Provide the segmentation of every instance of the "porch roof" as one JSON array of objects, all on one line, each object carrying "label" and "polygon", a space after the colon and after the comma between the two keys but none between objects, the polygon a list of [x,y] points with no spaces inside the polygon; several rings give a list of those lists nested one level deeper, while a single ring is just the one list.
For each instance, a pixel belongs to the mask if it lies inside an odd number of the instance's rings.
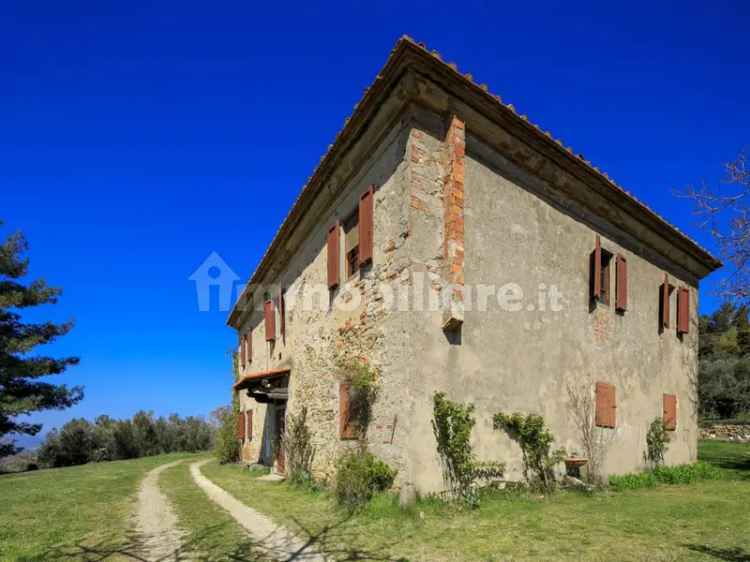
[{"label": "porch roof", "polygon": [[241,390],[253,386],[261,380],[279,378],[289,374],[291,370],[290,368],[281,368],[279,369],[267,370],[248,374],[243,377],[233,385],[233,390]]}]

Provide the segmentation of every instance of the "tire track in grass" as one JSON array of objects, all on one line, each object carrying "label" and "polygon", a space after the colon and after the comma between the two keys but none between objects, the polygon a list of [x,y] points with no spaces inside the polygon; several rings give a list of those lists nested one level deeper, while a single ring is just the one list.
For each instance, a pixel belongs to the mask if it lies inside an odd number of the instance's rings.
[{"label": "tire track in grass", "polygon": [[213,501],[229,513],[254,539],[258,548],[262,550],[268,557],[283,561],[326,562],[326,558],[315,551],[311,543],[302,541],[286,528],[275,523],[269,518],[246,505],[204,476],[199,468],[211,459],[190,464],[190,470],[193,480],[206,494]]},{"label": "tire track in grass", "polygon": [[179,460],[174,462],[163,464],[147,473],[139,487],[135,519],[138,552],[148,560],[153,561],[179,560],[184,533],[178,527],[178,519],[168,500],[159,488],[158,482],[159,476],[162,472],[179,464],[184,461]]},{"label": "tire track in grass", "polygon": [[172,468],[161,474],[159,481],[161,489],[166,495],[177,515],[180,527],[186,532],[181,551],[183,557],[208,562],[231,560],[260,562],[269,560],[255,545],[254,541],[249,535],[226,511],[209,499],[203,491],[193,482],[188,465],[184,464]]}]

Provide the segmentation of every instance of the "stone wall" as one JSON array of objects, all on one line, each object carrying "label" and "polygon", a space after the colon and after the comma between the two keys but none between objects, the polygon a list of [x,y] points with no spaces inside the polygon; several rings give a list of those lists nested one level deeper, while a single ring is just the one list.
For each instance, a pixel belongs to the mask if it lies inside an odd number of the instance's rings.
[{"label": "stone wall", "polygon": [[744,442],[750,442],[750,424],[746,425],[730,424],[716,424],[700,428],[700,438],[705,439]]},{"label": "stone wall", "polygon": [[[286,337],[271,344],[265,341],[263,315],[259,309],[242,318],[241,334],[252,330],[254,356],[252,362],[240,375],[279,368],[290,368],[287,414],[297,414],[303,405],[308,411],[308,420],[316,451],[313,468],[316,478],[329,479],[333,472],[336,458],[345,450],[355,446],[355,442],[341,439],[339,435],[339,385],[347,376],[340,366],[352,359],[370,364],[379,372],[380,400],[375,404],[373,420],[368,432],[370,449],[403,474],[403,441],[408,433],[408,423],[402,414],[403,405],[399,390],[407,376],[395,346],[385,342],[407,329],[389,321],[388,296],[378,290],[383,285],[399,286],[411,262],[405,244],[409,237],[409,200],[406,192],[405,155],[409,127],[404,121],[392,129],[379,145],[372,146],[366,159],[344,184],[335,186],[336,194],[331,205],[310,210],[309,226],[299,248],[267,282],[286,288]],[[345,274],[344,251],[340,251],[342,276],[340,286],[329,294],[326,285],[327,257],[325,241],[328,227],[336,221],[341,221],[356,210],[359,197],[371,185],[375,185],[373,262],[347,279]],[[241,391],[240,398],[241,410],[254,410],[253,438],[244,443],[242,457],[246,463],[269,461],[271,426],[274,420],[273,406],[260,404]]]},{"label": "stone wall", "polygon": [[[617,427],[598,430],[605,450],[604,473],[623,473],[641,468],[649,423],[662,414],[662,394],[678,396],[677,429],[671,435],[667,463],[685,463],[697,458],[695,383],[697,361],[697,281],[680,266],[616,225],[629,221],[591,189],[500,127],[483,124],[466,107],[444,103],[442,111],[428,105],[406,104],[403,113],[383,131],[365,132],[351,158],[338,163],[341,171],[308,210],[265,282],[287,289],[287,339],[267,344],[260,310],[242,317],[241,333],[252,329],[254,358],[244,374],[283,367],[291,369],[288,412],[294,414],[305,405],[316,451],[314,470],[317,477],[331,478],[337,456],[355,443],[339,439],[339,385],[343,378],[340,362],[349,358],[366,361],[380,373],[380,392],[368,438],[369,449],[398,470],[397,485],[410,481],[420,493],[439,490],[443,484],[431,426],[433,392],[444,391],[451,398],[477,406],[473,441],[479,460],[507,462],[509,478],[521,478],[521,455],[518,446],[492,427],[492,415],[501,410],[543,414],[561,447],[581,455],[582,446],[571,409],[571,391],[592,398],[596,381],[616,385]],[[355,210],[358,198],[369,185],[374,185],[374,262],[329,294],[326,285],[326,234],[329,226]],[[589,256],[598,233],[606,251],[627,257],[629,270],[629,306],[624,314],[589,300]],[[690,333],[658,330],[658,289],[666,272],[675,287],[690,287]],[[241,408],[255,410],[253,438],[243,447],[243,460],[254,463],[264,455],[274,417],[271,409],[242,395]],[[461,321],[446,328],[443,290],[461,285]],[[303,306],[294,297],[317,287],[322,306]],[[514,309],[499,305],[511,284],[522,292]],[[409,289],[406,302],[392,303],[394,289]],[[560,309],[553,309],[549,296],[553,288],[561,294]],[[419,89],[435,96],[436,88]],[[614,296],[614,270],[609,280]]]}]

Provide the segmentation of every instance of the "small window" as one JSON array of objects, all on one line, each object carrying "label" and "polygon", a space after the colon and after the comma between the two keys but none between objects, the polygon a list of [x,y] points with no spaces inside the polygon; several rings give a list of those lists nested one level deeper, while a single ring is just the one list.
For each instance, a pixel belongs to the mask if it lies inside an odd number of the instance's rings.
[{"label": "small window", "polygon": [[608,306],[610,303],[610,263],[613,256],[611,253],[601,247],[600,237],[597,235],[595,241],[595,247],[590,256],[590,296],[593,303],[600,303]]},{"label": "small window", "polygon": [[350,278],[358,272],[359,268],[359,213],[356,211],[343,221],[343,228],[345,241],[346,273],[347,279]]},{"label": "small window", "polygon": [[613,255],[602,248],[601,253],[601,294],[599,302],[608,306],[610,305],[610,265]]}]

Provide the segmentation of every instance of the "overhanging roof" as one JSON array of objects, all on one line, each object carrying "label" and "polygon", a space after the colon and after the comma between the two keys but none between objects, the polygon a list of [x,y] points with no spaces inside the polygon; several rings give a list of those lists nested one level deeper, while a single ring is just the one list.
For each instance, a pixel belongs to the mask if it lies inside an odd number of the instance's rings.
[{"label": "overhanging roof", "polygon": [[484,104],[491,102],[492,111],[498,112],[532,135],[560,158],[590,177],[594,177],[628,211],[636,214],[643,224],[656,230],[667,240],[691,255],[709,272],[721,267],[721,262],[707,251],[616,183],[605,173],[553,136],[528,120],[527,116],[518,114],[512,104],[503,103],[500,97],[489,92],[487,86],[475,83],[470,74],[461,74],[454,64],[445,63],[436,51],[429,52],[425,46],[404,35],[395,45],[383,68],[354,109],[353,113],[319,162],[317,167],[301,191],[229,315],[227,324],[236,328],[247,298],[247,287],[261,283],[273,260],[274,255],[291,234],[308,206],[323,188],[326,179],[334,168],[341,153],[346,151],[349,141],[359,133],[379,106],[390,94],[390,87],[401,72],[405,64],[423,65],[439,73],[444,80],[447,90],[459,90]]},{"label": "overhanging roof", "polygon": [[291,373],[289,368],[262,371],[249,374],[243,377],[233,385],[233,390],[241,390],[250,387],[264,379],[273,379],[282,377]]}]

